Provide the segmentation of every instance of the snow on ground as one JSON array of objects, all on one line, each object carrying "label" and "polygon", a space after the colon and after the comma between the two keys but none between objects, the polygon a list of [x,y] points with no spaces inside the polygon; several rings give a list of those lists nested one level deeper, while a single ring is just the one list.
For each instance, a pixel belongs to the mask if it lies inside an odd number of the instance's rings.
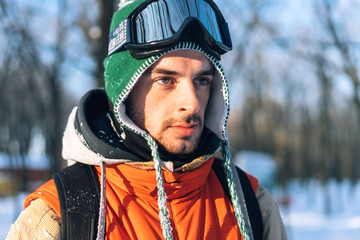
[{"label": "snow on ground", "polygon": [[[281,212],[287,229],[290,240],[320,240],[324,239],[329,240],[355,240],[360,238],[360,182],[353,187],[348,181],[344,181],[339,184],[332,180],[325,188],[316,181],[311,181],[305,185],[301,185],[298,181],[293,181],[289,186],[289,195],[291,199],[290,205],[287,209],[280,205]],[[18,198],[4,197],[0,198],[0,240],[5,239],[12,223],[18,215],[22,207],[23,200],[26,194],[21,194]],[[325,189],[328,189],[327,194],[330,203],[331,213],[325,215]],[[281,191],[274,191],[274,195],[275,199],[280,199]]]},{"label": "snow on ground", "polygon": [[[360,182],[353,186],[347,181],[343,181],[339,184],[334,181],[330,181],[325,188],[315,181],[310,181],[307,185],[302,185],[298,182],[294,181],[289,185],[289,193],[291,197],[291,203],[288,209],[281,207],[281,211],[288,233],[290,240],[313,240],[317,239],[338,240],[354,240],[360,238]],[[326,210],[325,205],[327,205],[329,210]],[[324,200],[329,200],[326,204]]]}]

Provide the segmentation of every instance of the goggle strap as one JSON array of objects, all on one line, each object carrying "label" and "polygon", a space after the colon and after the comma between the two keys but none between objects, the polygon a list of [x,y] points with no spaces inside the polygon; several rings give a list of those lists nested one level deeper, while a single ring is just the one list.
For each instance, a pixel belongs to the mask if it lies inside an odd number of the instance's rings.
[{"label": "goggle strap", "polygon": [[109,37],[109,41],[108,56],[109,56],[115,52],[120,49],[126,44],[130,42],[131,42],[130,26],[130,22],[128,19],[124,19],[113,31],[112,30]]},{"label": "goggle strap", "polygon": [[225,31],[225,37],[228,42],[227,45],[228,43],[228,47],[229,45],[231,49],[232,47],[232,41],[231,39],[229,27],[227,22],[224,22],[223,26],[225,30],[224,33]]}]

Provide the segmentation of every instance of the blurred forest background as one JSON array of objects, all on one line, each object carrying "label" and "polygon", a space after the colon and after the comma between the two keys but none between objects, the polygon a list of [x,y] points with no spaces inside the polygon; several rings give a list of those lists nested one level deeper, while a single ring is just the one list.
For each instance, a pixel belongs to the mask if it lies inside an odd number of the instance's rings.
[{"label": "blurred forest background", "polygon": [[[234,47],[233,51],[223,56],[223,64],[230,84],[232,109],[229,124],[229,132],[232,153],[247,150],[268,153],[277,161],[277,182],[285,187],[290,179],[317,179],[324,183],[331,179],[341,180],[346,178],[355,183],[360,178],[360,75],[359,71],[360,49],[360,23],[358,13],[360,2],[355,0],[342,1],[338,0],[283,1],[275,0],[216,0],[230,26]],[[0,153],[10,157],[9,173],[14,179],[12,189],[19,191],[27,190],[29,171],[26,161],[32,149],[40,148],[49,161],[48,175],[62,167],[61,150],[62,135],[68,115],[86,89],[103,86],[103,60],[107,54],[108,30],[113,12],[117,9],[117,0],[80,0],[76,1],[62,0],[0,0]]]}]

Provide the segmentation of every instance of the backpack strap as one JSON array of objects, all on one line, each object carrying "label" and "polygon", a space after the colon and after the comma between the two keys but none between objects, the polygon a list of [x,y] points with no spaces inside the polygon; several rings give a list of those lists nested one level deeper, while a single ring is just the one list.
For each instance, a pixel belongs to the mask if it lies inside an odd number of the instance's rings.
[{"label": "backpack strap", "polygon": [[91,240],[96,239],[99,210],[100,188],[99,189],[100,184],[93,166],[77,163],[52,175],[58,192],[61,212],[61,239],[78,239]]},{"label": "backpack strap", "polygon": [[[245,200],[248,213],[253,234],[255,240],[261,240],[263,235],[263,224],[261,212],[260,207],[250,181],[245,172],[240,169],[241,168],[236,167],[237,171],[239,177]],[[224,161],[220,159],[216,158],[215,159],[212,167],[216,174],[228,198],[231,199],[230,193],[226,177],[224,170]]]}]

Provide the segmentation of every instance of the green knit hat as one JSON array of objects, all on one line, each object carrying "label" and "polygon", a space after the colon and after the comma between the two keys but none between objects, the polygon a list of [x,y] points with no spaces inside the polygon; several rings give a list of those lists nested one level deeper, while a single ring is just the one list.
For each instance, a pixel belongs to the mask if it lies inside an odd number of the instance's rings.
[{"label": "green knit hat", "polygon": [[[206,55],[213,64],[217,70],[219,81],[214,81],[216,86],[212,86],[212,97],[208,105],[206,114],[211,116],[211,118],[206,118],[205,125],[211,130],[219,136],[222,140],[227,139],[226,132],[226,124],[229,113],[229,97],[228,88],[224,73],[218,59],[205,52],[197,43],[191,42],[181,42],[169,50],[149,58],[141,59],[136,59],[132,57],[129,51],[119,51],[107,57],[104,61],[104,66],[105,70],[104,74],[105,88],[107,95],[113,104],[115,116],[122,126],[129,128],[134,131],[144,136],[145,132],[135,126],[130,119],[126,116],[125,111],[124,101],[140,77],[145,71],[149,67],[157,61],[160,57],[169,52],[182,49],[189,49],[198,51]],[[120,4],[120,9],[114,14],[110,28],[110,32],[116,28],[136,7],[145,0],[132,0],[128,1],[124,0]]]},{"label": "green knit hat", "polygon": [[[118,101],[122,101],[127,95],[129,93],[127,87],[132,84],[131,81],[134,75],[144,64],[148,59],[136,59],[132,57],[129,51],[119,51],[104,60],[105,73],[104,71],[105,88],[107,95],[115,106]],[[141,3],[145,0],[135,0],[133,1],[122,1],[120,8],[113,16],[110,28],[110,32],[114,30],[122,20],[126,19],[131,12]]]},{"label": "green knit hat", "polygon": [[[164,55],[170,52],[180,50],[192,50],[200,52],[206,56],[212,63],[217,71],[211,87],[211,92],[205,115],[205,126],[216,134],[222,141],[222,150],[225,163],[225,170],[231,195],[231,200],[241,233],[244,239],[250,239],[251,233],[246,211],[242,206],[244,203],[240,184],[234,180],[233,173],[236,174],[230,153],[227,133],[226,129],[227,121],[230,109],[228,87],[224,72],[217,58],[209,54],[202,49],[198,43],[191,41],[185,42],[180,42],[171,49],[157,55],[142,59],[136,59],[132,57],[129,51],[120,51],[111,55],[104,60],[104,64],[105,70],[104,74],[105,88],[107,95],[114,107],[113,111],[117,120],[121,126],[126,128],[142,136],[147,142],[151,150],[155,168],[158,191],[159,216],[164,238],[167,239],[172,239],[172,230],[169,218],[169,213],[166,204],[167,197],[164,190],[162,174],[162,163],[159,156],[157,143],[149,134],[135,125],[131,119],[127,116],[124,102],[127,97],[143,73],[153,64]],[[131,12],[145,0],[121,0],[118,11],[114,14],[110,28],[110,32],[116,28]]]}]

